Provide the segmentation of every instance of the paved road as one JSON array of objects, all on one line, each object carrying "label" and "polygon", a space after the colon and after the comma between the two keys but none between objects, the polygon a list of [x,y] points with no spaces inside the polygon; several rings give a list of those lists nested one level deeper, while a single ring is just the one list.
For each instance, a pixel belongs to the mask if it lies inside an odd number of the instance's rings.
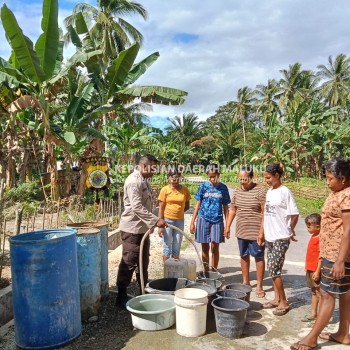
[{"label": "paved road", "polygon": [[[222,349],[239,350],[263,350],[267,349],[278,350],[289,349],[291,344],[309,332],[311,325],[300,321],[303,316],[309,313],[309,306],[311,298],[310,291],[305,285],[304,258],[309,235],[304,224],[304,219],[300,218],[296,230],[299,242],[293,242],[288,250],[283,272],[283,276],[287,297],[293,309],[283,317],[274,316],[271,310],[261,310],[261,303],[274,297],[271,278],[266,277],[264,281],[265,290],[267,294],[265,300],[255,298],[254,288],[251,297],[251,305],[247,315],[247,321],[242,338],[233,340],[222,337],[216,333],[214,321],[207,325],[207,331],[204,336],[196,338],[186,338],[177,334],[175,327],[157,333],[145,332],[136,332],[125,348],[130,349],[180,349],[185,350],[189,349],[212,350]],[[233,223],[230,239],[220,246],[220,256],[219,271],[224,275],[224,284],[241,282],[241,275],[237,242],[234,236],[234,223]],[[192,245],[187,245],[186,249],[181,253],[181,257],[197,259],[195,251]],[[338,345],[327,341],[321,347],[336,350],[349,349],[350,346]],[[327,331],[334,331],[337,327],[339,313],[335,312],[334,320],[328,326]],[[255,287],[255,267],[252,261],[251,284]],[[185,229],[187,233],[191,215],[187,215]],[[200,270],[198,263],[196,270]]]}]

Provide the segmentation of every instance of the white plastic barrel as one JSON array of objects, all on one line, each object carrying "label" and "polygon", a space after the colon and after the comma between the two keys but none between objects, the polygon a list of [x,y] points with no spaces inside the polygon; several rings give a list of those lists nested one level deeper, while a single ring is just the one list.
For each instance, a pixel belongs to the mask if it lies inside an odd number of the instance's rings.
[{"label": "white plastic barrel", "polygon": [[183,288],[175,291],[175,297],[174,299],[176,307],[176,330],[179,335],[187,337],[197,337],[205,334],[206,330],[206,320],[208,297],[208,293],[203,290],[195,288]]},{"label": "white plastic barrel", "polygon": [[184,270],[185,264],[183,260],[182,259],[177,260],[172,258],[168,258],[164,263],[164,278],[184,278]]}]

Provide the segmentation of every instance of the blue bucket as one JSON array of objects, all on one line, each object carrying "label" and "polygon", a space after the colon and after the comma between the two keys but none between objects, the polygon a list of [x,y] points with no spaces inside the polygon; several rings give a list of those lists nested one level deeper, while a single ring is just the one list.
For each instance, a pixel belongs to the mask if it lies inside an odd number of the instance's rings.
[{"label": "blue bucket", "polygon": [[15,326],[15,342],[20,348],[29,349],[48,349],[66,344],[80,335],[81,331],[81,325],[79,287],[77,257],[76,230],[70,229],[55,229],[30,232],[15,236],[10,239],[10,250],[12,281],[13,307]]}]

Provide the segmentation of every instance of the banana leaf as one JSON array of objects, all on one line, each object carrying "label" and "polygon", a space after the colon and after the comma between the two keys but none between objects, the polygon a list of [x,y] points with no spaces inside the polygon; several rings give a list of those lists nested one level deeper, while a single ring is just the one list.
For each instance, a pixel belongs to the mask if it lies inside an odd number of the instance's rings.
[{"label": "banana leaf", "polygon": [[58,0],[43,0],[43,15],[41,23],[41,27],[43,32],[38,39],[35,45],[35,49],[40,61],[42,67],[45,73],[45,78],[48,79],[51,77],[54,70],[56,66],[56,62],[59,44],[59,38],[58,15]]},{"label": "banana leaf", "polygon": [[33,43],[28,37],[24,35],[22,30],[19,26],[15,17],[11,10],[10,11],[7,7],[5,3],[1,9],[1,19],[6,35],[6,37],[11,47],[15,54],[16,58],[24,72],[29,78],[33,82],[38,83],[42,83],[45,79],[45,73],[40,65],[40,61],[36,53],[33,48]]},{"label": "banana leaf", "polygon": [[112,63],[112,64],[108,69],[106,78],[109,85],[107,96],[109,98],[115,93],[117,92],[120,87],[124,85],[125,80],[128,76],[129,72],[132,67],[138,53],[140,46],[137,42],[135,44],[120,53],[116,59]]}]

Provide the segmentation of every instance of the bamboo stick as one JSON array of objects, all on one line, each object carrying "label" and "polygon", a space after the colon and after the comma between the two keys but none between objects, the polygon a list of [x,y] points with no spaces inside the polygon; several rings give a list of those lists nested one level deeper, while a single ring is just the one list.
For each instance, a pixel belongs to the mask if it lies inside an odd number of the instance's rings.
[{"label": "bamboo stick", "polygon": [[43,217],[42,228],[44,231],[45,227],[45,223],[46,209],[46,203],[43,208]]}]

